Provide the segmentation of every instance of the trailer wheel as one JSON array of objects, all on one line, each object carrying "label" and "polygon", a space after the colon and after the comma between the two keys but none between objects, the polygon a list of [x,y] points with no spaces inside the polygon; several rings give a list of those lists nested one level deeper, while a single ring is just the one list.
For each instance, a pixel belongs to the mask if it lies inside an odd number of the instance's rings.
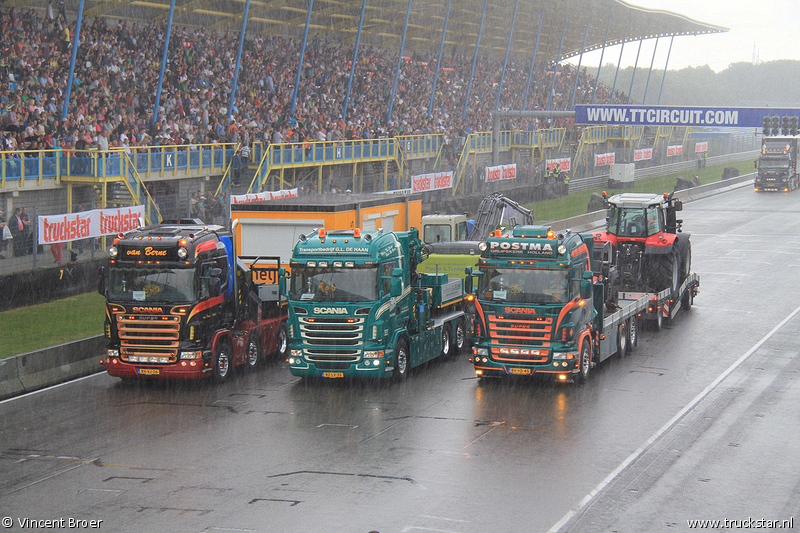
[{"label": "trailer wheel", "polygon": [[584,340],[581,346],[580,365],[580,371],[575,377],[575,381],[579,384],[583,384],[587,382],[591,364],[591,352],[590,343]]},{"label": "trailer wheel", "polygon": [[224,383],[229,379],[233,372],[233,365],[232,350],[228,341],[226,340],[220,340],[216,345],[213,356],[213,377],[215,382],[220,383]]},{"label": "trailer wheel", "polygon": [[653,322],[653,326],[655,331],[660,331],[663,326],[663,311],[662,307],[655,310],[655,318]]},{"label": "trailer wheel", "polygon": [[628,339],[627,324],[623,324],[618,327],[617,334],[617,344],[618,348],[617,353],[620,358],[624,357],[628,352]]},{"label": "trailer wheel", "polygon": [[251,371],[258,367],[258,366],[262,360],[261,348],[261,344],[259,336],[257,332],[251,332],[250,337],[249,335],[246,356],[246,370]]},{"label": "trailer wheel", "polygon": [[407,343],[405,338],[399,339],[395,348],[395,357],[393,375],[394,378],[399,381],[407,378],[410,368],[409,352]]},{"label": "trailer wheel", "polygon": [[463,353],[466,343],[466,328],[465,323],[463,317],[457,320],[455,334],[454,338],[455,344],[455,351],[454,355],[458,355]]},{"label": "trailer wheel", "polygon": [[279,328],[277,339],[277,351],[278,355],[281,359],[285,359],[288,354],[288,335],[286,322],[282,322]]},{"label": "trailer wheel", "polygon": [[627,327],[628,341],[626,345],[626,354],[632,353],[634,347],[636,347],[638,343],[638,319],[636,315],[630,317]]},{"label": "trailer wheel", "polygon": [[682,306],[686,311],[690,310],[693,304],[693,298],[694,296],[692,287],[689,287],[684,295],[682,299]]},{"label": "trailer wheel", "polygon": [[443,358],[447,358],[451,356],[453,351],[453,342],[451,328],[449,324],[445,324],[442,328],[441,339],[441,355]]}]

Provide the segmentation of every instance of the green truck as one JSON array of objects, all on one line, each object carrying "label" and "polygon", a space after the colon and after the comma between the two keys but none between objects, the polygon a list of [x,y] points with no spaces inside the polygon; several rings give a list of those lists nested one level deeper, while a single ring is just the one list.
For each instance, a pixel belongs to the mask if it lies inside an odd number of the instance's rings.
[{"label": "green truck", "polygon": [[288,336],[290,340],[288,361],[291,374],[302,377],[345,378],[406,378],[411,368],[438,357],[448,357],[463,351],[468,342],[467,319],[464,309],[464,284],[462,279],[450,279],[446,273],[434,274],[418,272],[417,267],[424,259],[423,246],[416,229],[394,232],[379,230],[362,232],[356,228],[326,232],[323,228],[301,236],[294,248],[290,266],[291,272],[287,289],[289,304]]},{"label": "green truck", "polygon": [[596,251],[592,233],[554,233],[549,227],[537,225],[520,225],[509,231],[497,230],[480,244],[481,254],[476,269],[467,269],[466,285],[468,292],[474,292],[473,353],[470,359],[479,378],[492,377],[545,375],[557,380],[585,382],[593,365],[614,354],[625,355],[637,344],[638,317],[648,309],[649,295],[642,295],[632,300],[608,298],[609,280],[615,277],[614,267],[607,259],[611,244],[601,243]]}]

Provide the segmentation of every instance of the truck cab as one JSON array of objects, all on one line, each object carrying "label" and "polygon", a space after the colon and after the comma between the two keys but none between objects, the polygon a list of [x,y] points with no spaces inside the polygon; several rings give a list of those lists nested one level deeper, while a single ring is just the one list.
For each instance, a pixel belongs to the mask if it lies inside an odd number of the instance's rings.
[{"label": "truck cab", "polygon": [[466,216],[462,214],[456,215],[449,215],[431,214],[422,217],[422,231],[421,235],[423,243],[428,244],[440,242],[465,241],[471,229],[471,225]]}]

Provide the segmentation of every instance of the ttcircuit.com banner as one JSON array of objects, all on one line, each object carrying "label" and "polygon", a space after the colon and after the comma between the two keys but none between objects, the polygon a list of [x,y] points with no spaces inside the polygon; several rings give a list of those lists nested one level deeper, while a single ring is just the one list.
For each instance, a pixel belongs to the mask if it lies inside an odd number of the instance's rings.
[{"label": "ttcircuit.com banner", "polygon": [[702,107],[612,105],[577,105],[575,109],[575,120],[576,124],[595,125],[632,125],[655,126],[688,126],[761,128],[765,117],[800,116],[800,109],[755,108]]}]

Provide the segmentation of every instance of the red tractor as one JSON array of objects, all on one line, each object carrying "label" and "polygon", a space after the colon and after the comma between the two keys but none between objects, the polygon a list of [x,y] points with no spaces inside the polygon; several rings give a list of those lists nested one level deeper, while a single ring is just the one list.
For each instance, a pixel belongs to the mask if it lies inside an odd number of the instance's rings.
[{"label": "red tractor", "polygon": [[613,295],[620,291],[640,291],[657,293],[669,288],[671,296],[678,297],[678,289],[691,272],[691,248],[690,235],[681,232],[682,220],[676,218],[676,213],[682,210],[682,201],[674,198],[672,193],[662,195],[639,193],[626,193],[608,197],[604,191],[603,195],[607,209],[607,219],[606,230],[594,232],[595,250],[600,254],[607,253],[610,257],[599,258],[616,267],[616,279],[611,281],[616,287],[611,291]]}]

